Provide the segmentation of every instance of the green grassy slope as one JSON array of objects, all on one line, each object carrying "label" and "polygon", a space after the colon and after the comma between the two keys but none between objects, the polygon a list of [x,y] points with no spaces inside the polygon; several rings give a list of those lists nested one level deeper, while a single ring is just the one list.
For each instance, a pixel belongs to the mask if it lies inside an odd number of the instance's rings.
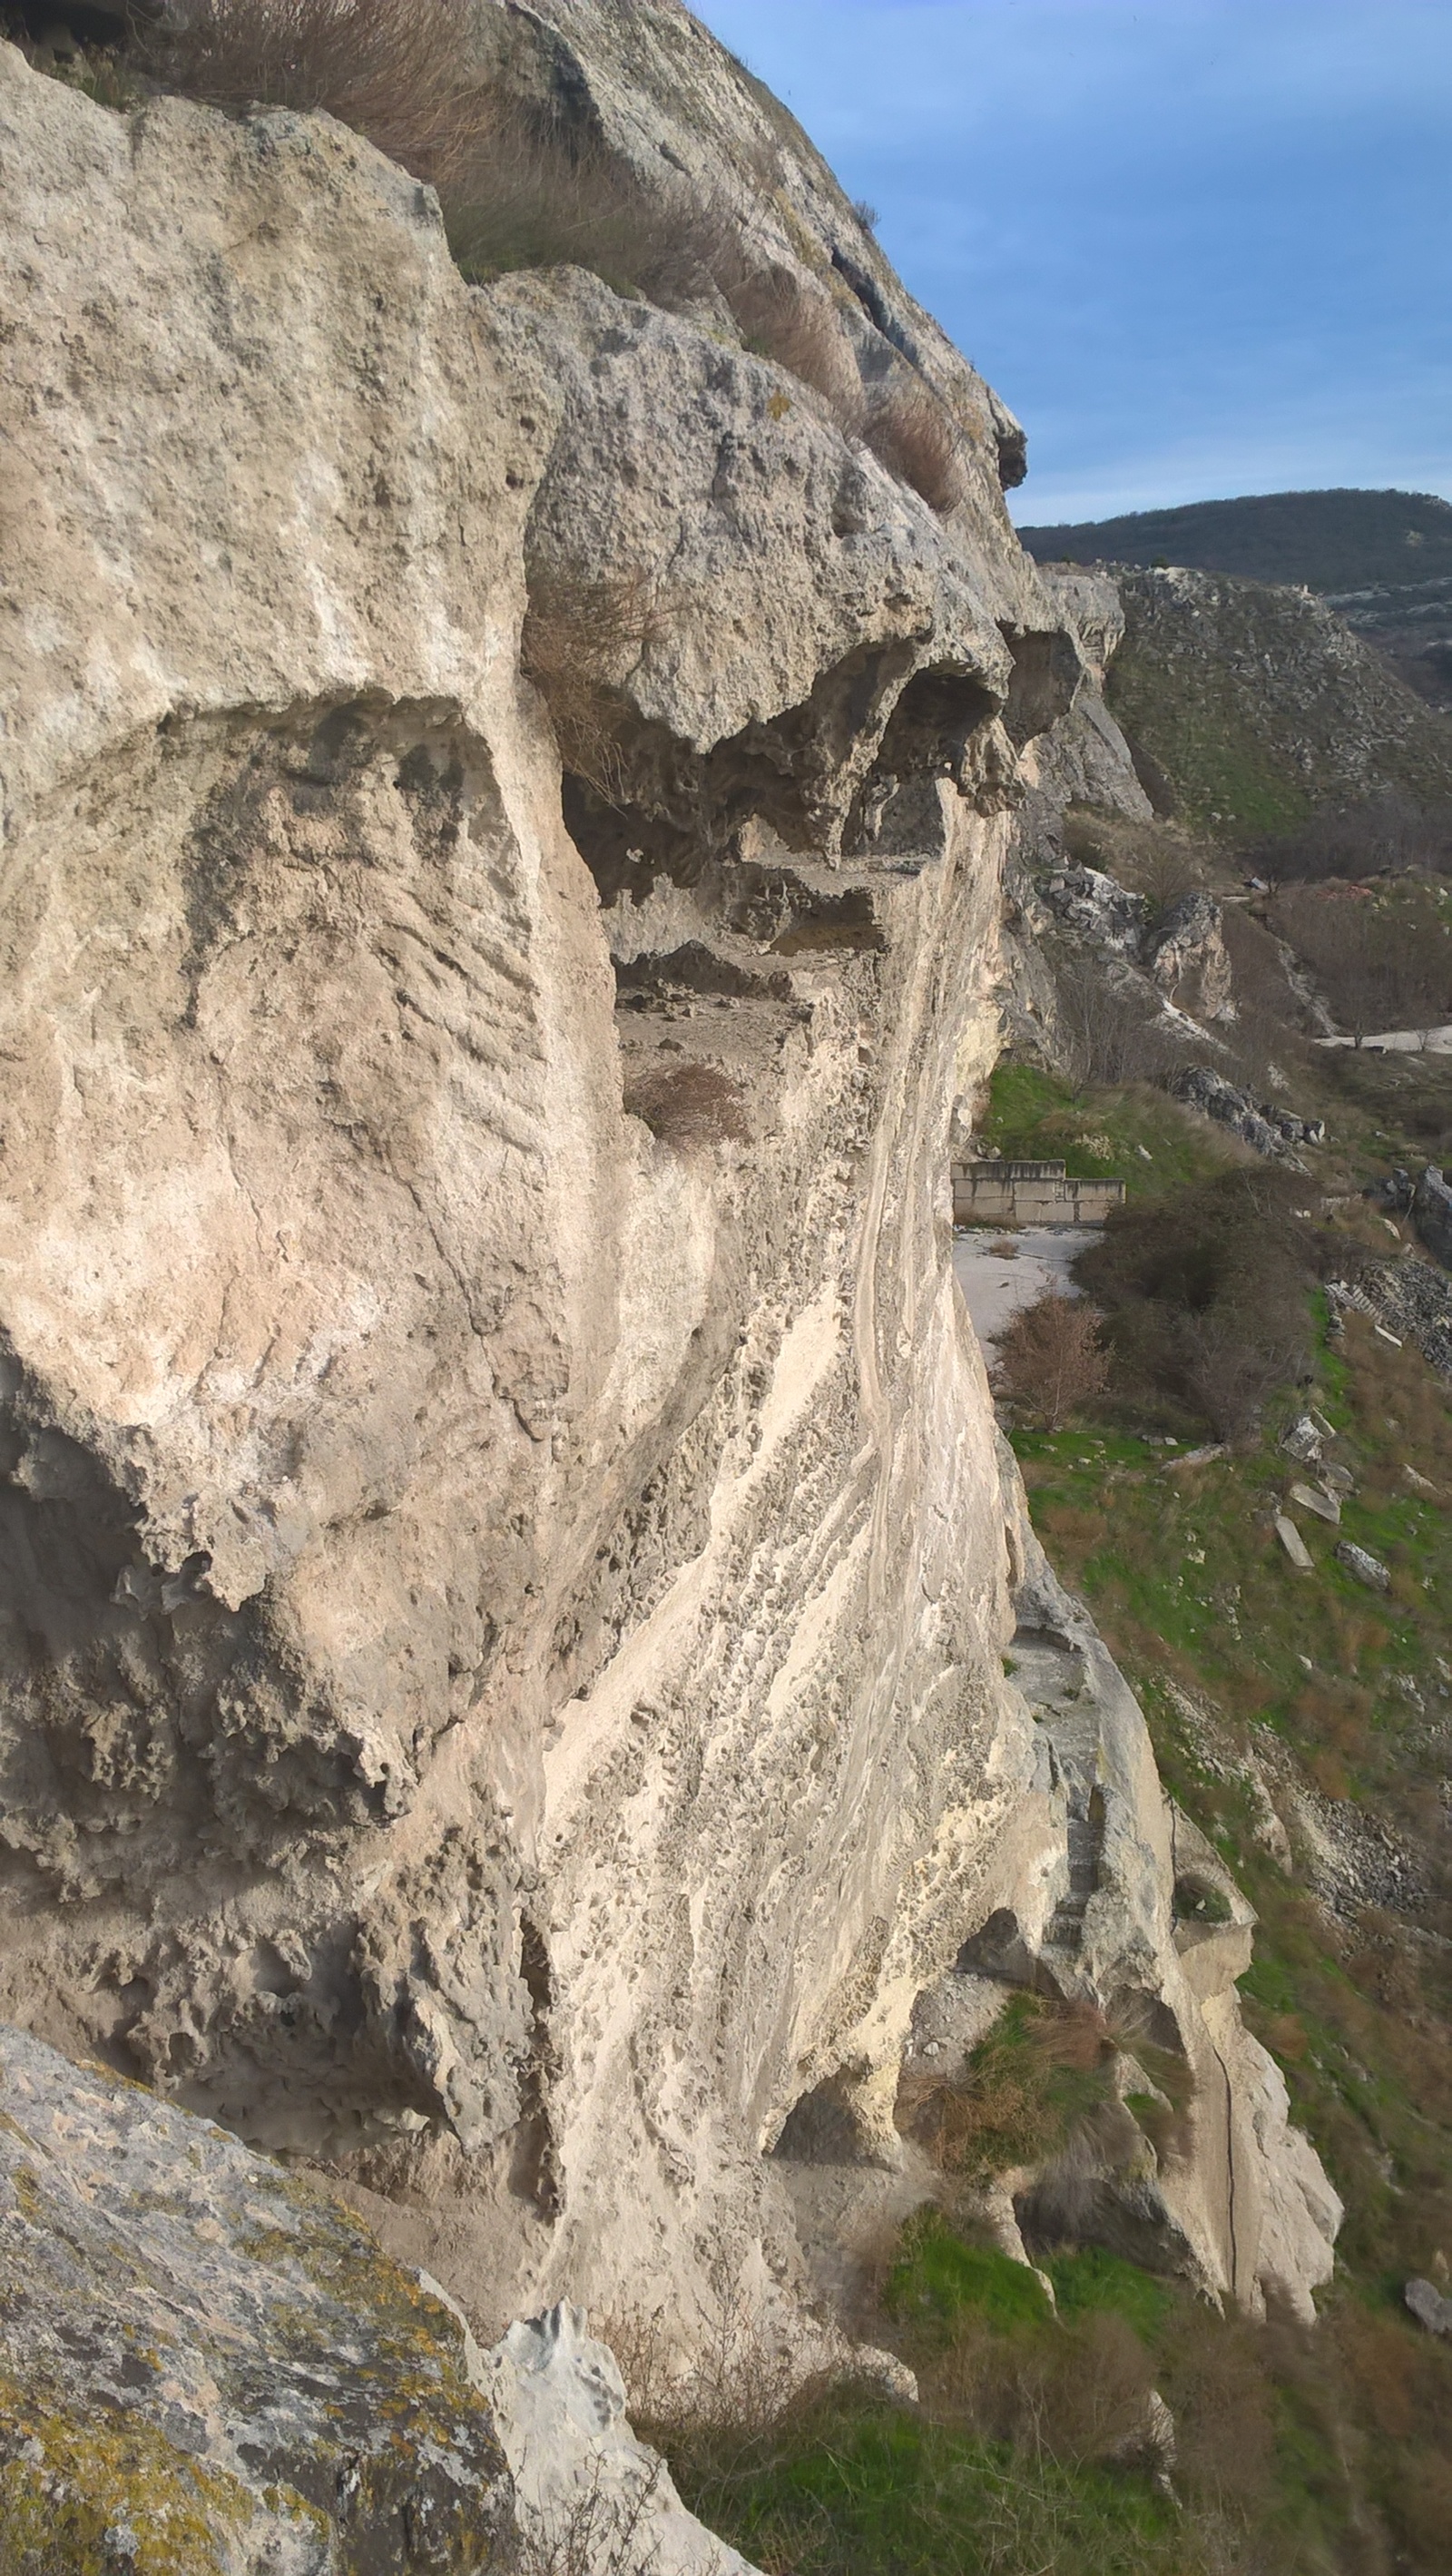
[{"label": "green grassy slope", "polygon": [[1209,574],[1128,571],[1121,576],[1127,635],[1109,673],[1108,701],[1135,749],[1162,772],[1186,821],[1227,838],[1290,831],[1321,806],[1354,803],[1391,789],[1431,807],[1452,801],[1452,719],[1430,708],[1322,603],[1302,593]]}]

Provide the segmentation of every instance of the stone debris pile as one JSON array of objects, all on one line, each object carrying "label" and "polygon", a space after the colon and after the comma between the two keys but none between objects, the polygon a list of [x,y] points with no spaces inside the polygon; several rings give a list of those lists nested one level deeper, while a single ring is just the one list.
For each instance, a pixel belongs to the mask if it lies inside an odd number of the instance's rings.
[{"label": "stone debris pile", "polygon": [[1258,1103],[1207,1064],[1192,1064],[1173,1075],[1169,1087],[1176,1098],[1234,1132],[1262,1156],[1283,1161],[1289,1169],[1308,1173],[1309,1168],[1296,1148],[1322,1145],[1327,1140],[1324,1120],[1303,1119],[1273,1103]]}]

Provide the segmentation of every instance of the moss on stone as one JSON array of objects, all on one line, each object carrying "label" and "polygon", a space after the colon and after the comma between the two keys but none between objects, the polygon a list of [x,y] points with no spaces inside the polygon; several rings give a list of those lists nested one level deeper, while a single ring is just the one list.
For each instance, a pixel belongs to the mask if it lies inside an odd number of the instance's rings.
[{"label": "moss on stone", "polygon": [[0,2373],[0,2442],[11,2456],[0,2473],[0,2563],[11,2576],[108,2576],[116,2557],[106,2535],[124,2529],[135,2535],[129,2565],[138,2576],[223,2576],[231,2556],[227,2543],[253,2519],[252,2501],[241,2482],[192,2460],[138,2411],[99,2413],[83,2421],[57,2397],[42,2401]]}]

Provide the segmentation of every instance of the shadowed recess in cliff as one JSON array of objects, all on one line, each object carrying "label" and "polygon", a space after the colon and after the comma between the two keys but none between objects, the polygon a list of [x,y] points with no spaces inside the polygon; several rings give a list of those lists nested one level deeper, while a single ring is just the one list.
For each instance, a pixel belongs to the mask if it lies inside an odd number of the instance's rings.
[{"label": "shadowed recess in cliff", "polygon": [[998,754],[993,740],[1002,701],[982,681],[958,667],[944,666],[916,670],[896,698],[866,776],[857,781],[843,845],[855,857],[940,854],[946,834],[938,784],[944,780],[961,795],[972,798],[987,788],[998,798],[1008,786],[1011,764]]},{"label": "shadowed recess in cliff", "polygon": [[1013,659],[1013,670],[1003,720],[1010,737],[1020,746],[1046,732],[1068,713],[1085,676],[1085,663],[1075,639],[1063,629],[1025,631],[1006,626],[1002,630]]},{"label": "shadowed recess in cliff", "polygon": [[907,643],[861,646],[820,676],[807,700],[771,719],[756,721],[702,753],[658,724],[621,715],[614,731],[619,793],[605,795],[599,786],[565,772],[566,814],[606,901],[626,885],[636,890],[662,872],[683,885],[694,882],[708,856],[724,854],[746,824],[763,825],[788,851],[831,856],[838,845],[852,783],[872,760],[917,654]]}]

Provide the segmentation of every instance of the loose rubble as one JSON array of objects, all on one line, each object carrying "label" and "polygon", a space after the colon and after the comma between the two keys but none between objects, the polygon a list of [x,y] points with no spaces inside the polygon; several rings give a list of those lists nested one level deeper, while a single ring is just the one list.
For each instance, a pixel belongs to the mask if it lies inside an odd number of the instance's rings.
[{"label": "loose rubble", "polygon": [[1302,1119],[1272,1103],[1259,1104],[1207,1064],[1194,1064],[1175,1072],[1169,1086],[1174,1095],[1204,1115],[1231,1129],[1263,1156],[1284,1162],[1287,1168],[1308,1174],[1310,1167],[1295,1149],[1325,1143],[1325,1121]]},{"label": "loose rubble", "polygon": [[1351,1541],[1338,1542],[1333,1552],[1340,1563],[1360,1582],[1369,1588],[1381,1592],[1387,1592],[1391,1579],[1389,1569],[1370,1553]]}]

